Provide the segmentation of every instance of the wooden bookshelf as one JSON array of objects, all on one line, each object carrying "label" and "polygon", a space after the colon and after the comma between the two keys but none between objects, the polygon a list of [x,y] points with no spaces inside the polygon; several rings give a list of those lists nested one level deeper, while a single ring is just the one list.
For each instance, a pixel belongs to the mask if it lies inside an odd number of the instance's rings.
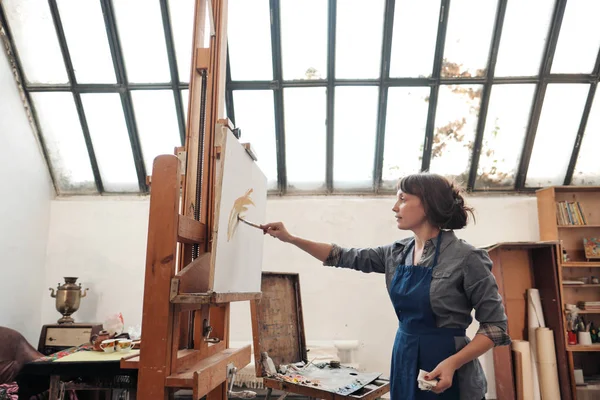
[{"label": "wooden bookshelf", "polygon": [[[537,198],[540,240],[545,241],[559,241],[558,268],[558,274],[560,295],[563,310],[565,304],[576,304],[582,301],[600,301],[600,284],[593,284],[591,278],[595,277],[600,279],[600,260],[586,260],[583,244],[583,237],[600,237],[600,187],[596,186],[581,187],[573,186],[558,186],[541,189],[536,192]],[[574,369],[582,369],[585,376],[600,374],[600,343],[591,345],[567,345],[568,361],[571,374],[571,392],[576,399],[576,387],[573,374]],[[565,203],[578,204],[583,212],[584,225],[559,224],[560,219],[559,212],[560,208],[557,203]],[[586,323],[593,322],[596,327],[600,327],[600,311],[582,310],[582,314]],[[565,284],[565,280],[577,280],[586,277],[590,283],[586,284]],[[568,261],[563,261],[563,251],[567,251]],[[563,324],[566,328],[566,315],[563,311]],[[568,344],[567,330],[564,331],[565,339]]]}]

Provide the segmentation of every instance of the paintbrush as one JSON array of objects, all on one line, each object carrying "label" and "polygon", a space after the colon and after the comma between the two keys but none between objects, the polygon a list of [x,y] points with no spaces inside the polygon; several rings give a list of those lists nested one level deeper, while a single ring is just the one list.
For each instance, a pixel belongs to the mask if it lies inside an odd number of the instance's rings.
[{"label": "paintbrush", "polygon": [[263,228],[259,225],[248,221],[244,219],[238,215],[238,219],[248,225],[258,229],[263,230]]}]

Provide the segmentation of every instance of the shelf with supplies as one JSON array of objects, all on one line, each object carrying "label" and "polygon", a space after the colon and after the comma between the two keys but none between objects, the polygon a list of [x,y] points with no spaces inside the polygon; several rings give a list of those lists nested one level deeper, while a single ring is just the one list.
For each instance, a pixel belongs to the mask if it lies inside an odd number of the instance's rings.
[{"label": "shelf with supplies", "polygon": [[[600,236],[600,186],[555,186],[536,190],[540,240],[545,241],[556,241],[560,243],[557,258],[559,290],[563,313],[564,336],[566,341],[567,360],[572,378],[578,369],[586,377],[600,375],[600,339],[597,331],[600,326],[600,309],[596,309],[600,301],[600,250],[599,242]],[[576,382],[571,378],[571,386],[572,398],[577,398],[576,393],[577,389]]]},{"label": "shelf with supplies", "polygon": [[562,267],[569,268],[600,268],[600,262],[580,261],[565,261],[567,262],[562,262]]},{"label": "shelf with supplies", "polygon": [[600,287],[600,284],[577,284],[563,283],[563,287],[574,288],[587,288]]},{"label": "shelf with supplies", "polygon": [[600,351],[600,342],[599,344],[587,345],[567,345],[567,351],[576,352],[596,352]]},{"label": "shelf with supplies", "polygon": [[600,225],[559,225],[557,226],[559,229],[563,229],[582,228],[600,228]]}]

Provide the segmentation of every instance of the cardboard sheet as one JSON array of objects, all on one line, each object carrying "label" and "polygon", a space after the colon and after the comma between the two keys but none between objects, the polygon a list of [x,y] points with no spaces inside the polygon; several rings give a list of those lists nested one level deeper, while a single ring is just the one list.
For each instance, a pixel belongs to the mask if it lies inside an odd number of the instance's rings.
[{"label": "cardboard sheet", "polygon": [[538,369],[540,376],[540,383],[542,399],[547,400],[560,400],[561,396],[559,384],[555,346],[553,331],[548,328],[538,328],[536,331],[536,340],[538,360]]},{"label": "cardboard sheet", "polygon": [[527,290],[527,299],[528,333],[528,337],[530,344],[533,387],[533,400],[541,400],[541,395],[539,375],[538,364],[538,358],[536,340],[536,330],[540,327],[545,327],[545,321],[538,289],[532,288]]}]

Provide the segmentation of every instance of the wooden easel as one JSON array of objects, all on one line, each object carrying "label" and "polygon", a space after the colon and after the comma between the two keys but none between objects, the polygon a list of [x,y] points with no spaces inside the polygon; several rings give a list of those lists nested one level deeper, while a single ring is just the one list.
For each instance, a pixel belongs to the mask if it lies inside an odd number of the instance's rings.
[{"label": "wooden easel", "polygon": [[[229,302],[256,299],[261,293],[234,293],[220,294],[212,292],[214,276],[214,264],[211,257],[215,202],[215,169],[221,153],[215,142],[215,129],[231,129],[232,124],[227,120],[222,119],[224,103],[227,18],[227,0],[196,0],[195,11],[192,71],[190,82],[190,97],[185,147],[176,149],[176,155],[161,155],[154,160],[151,179],[151,190],[143,305],[141,350],[139,357],[121,361],[122,368],[139,368],[137,397],[144,400],[169,399],[177,388],[192,388],[194,400],[206,396],[209,400],[227,399],[227,377],[236,369],[241,369],[250,362],[250,345],[240,349],[229,349]],[[208,19],[213,30],[208,48],[203,48],[205,27]]]}]

